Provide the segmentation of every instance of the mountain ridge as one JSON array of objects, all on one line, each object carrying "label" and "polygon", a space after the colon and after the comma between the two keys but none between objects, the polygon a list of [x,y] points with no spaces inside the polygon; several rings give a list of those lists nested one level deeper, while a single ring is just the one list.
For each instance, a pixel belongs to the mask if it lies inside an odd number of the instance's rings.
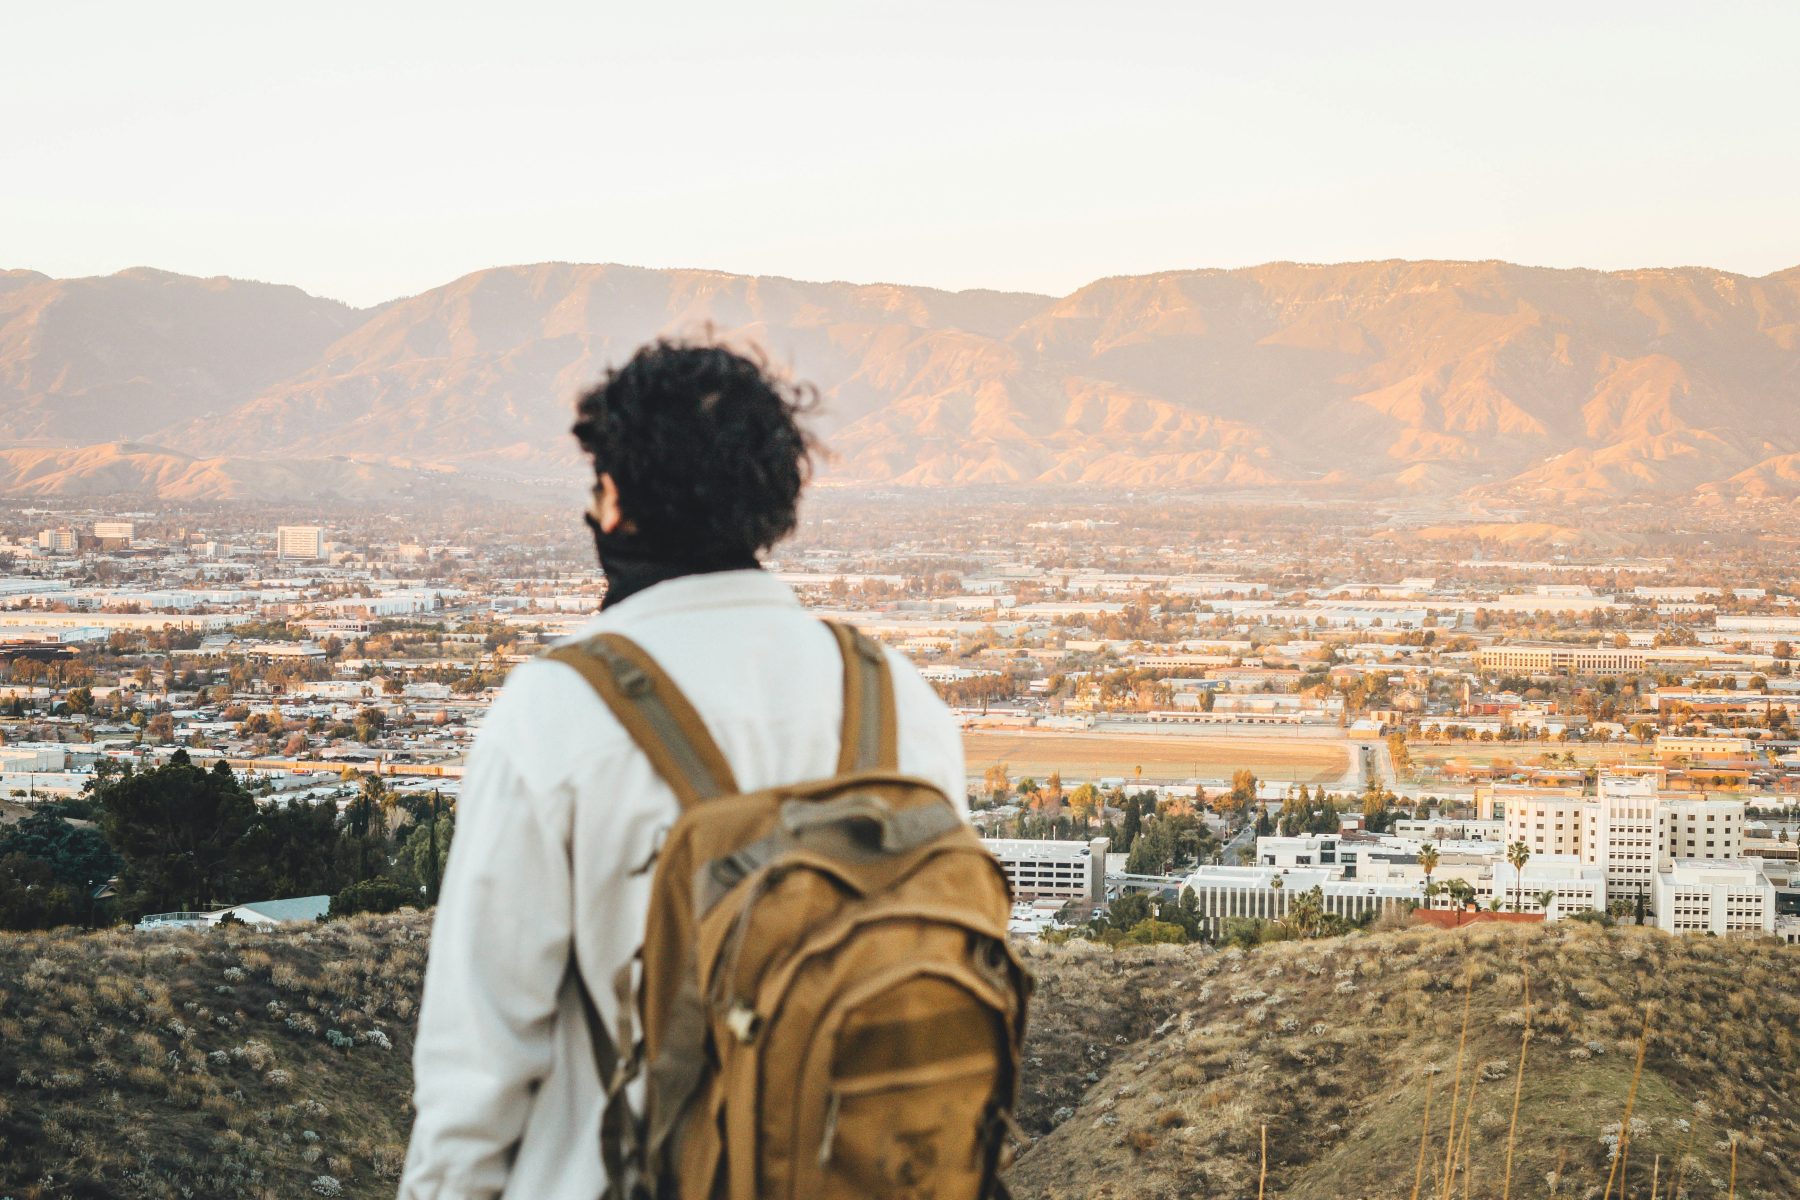
[{"label": "mountain ridge", "polygon": [[840,482],[930,486],[1004,483],[1310,489],[1592,503],[1646,496],[1765,499],[1790,493],[1783,457],[1800,453],[1800,267],[1756,278],[1697,266],[1606,271],[1518,266],[1496,260],[1374,261],[1172,271],[1098,279],[1063,297],[594,264],[538,263],[476,270],[428,291],[359,310],[282,285],[184,276],[148,268],[67,281],[19,270],[0,274],[0,447],[63,447],[139,439],[201,457],[351,457],[536,476],[574,476],[580,464],[567,434],[572,398],[646,339],[712,330],[815,383],[824,403],[818,429],[835,452],[825,476]]}]

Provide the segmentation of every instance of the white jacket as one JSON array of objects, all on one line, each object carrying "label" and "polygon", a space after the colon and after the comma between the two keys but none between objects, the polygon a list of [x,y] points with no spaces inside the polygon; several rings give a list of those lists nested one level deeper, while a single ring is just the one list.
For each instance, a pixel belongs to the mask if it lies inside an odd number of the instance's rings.
[{"label": "white jacket", "polygon": [[[605,1184],[599,1154],[600,1089],[580,1006],[568,969],[572,947],[608,1027],[617,1030],[610,980],[642,942],[650,875],[631,873],[649,860],[678,811],[673,796],[589,686],[567,665],[535,660],[519,667],[488,714],[470,759],[431,945],[415,1052],[415,1122],[400,1191],[401,1200],[507,1197],[521,1200],[596,1200]],[[599,616],[580,634],[622,632],[643,646],[690,698],[746,791],[826,777],[836,772],[843,666],[831,631],[804,611],[789,588],[765,572],[750,570],[677,578],[633,595]],[[940,784],[960,808],[967,803],[961,735],[944,705],[904,659],[890,651],[899,719],[901,769]]]}]

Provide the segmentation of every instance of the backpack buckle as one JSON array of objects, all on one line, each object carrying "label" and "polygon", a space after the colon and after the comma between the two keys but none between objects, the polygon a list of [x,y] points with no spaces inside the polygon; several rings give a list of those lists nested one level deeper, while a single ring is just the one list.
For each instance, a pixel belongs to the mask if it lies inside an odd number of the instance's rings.
[{"label": "backpack buckle", "polygon": [[634,664],[614,662],[615,679],[621,691],[626,695],[635,699],[645,696],[652,690],[653,684],[649,675]]},{"label": "backpack buckle", "polygon": [[737,1000],[726,1013],[724,1023],[736,1040],[742,1044],[749,1044],[755,1040],[763,1024],[763,1019],[753,1008],[742,1000]]}]

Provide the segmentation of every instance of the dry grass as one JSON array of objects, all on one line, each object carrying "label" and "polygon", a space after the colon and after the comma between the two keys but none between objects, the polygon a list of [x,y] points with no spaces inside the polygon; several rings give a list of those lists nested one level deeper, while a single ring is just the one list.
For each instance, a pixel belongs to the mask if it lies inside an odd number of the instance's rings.
[{"label": "dry grass", "polygon": [[1336,782],[1349,766],[1345,743],[1333,740],[1274,737],[1216,737],[1212,736],[971,730],[963,735],[969,770],[978,775],[994,764],[1006,764],[1015,779],[1030,775],[1041,780],[1054,770],[1071,779],[1121,777],[1131,781],[1140,765],[1145,780],[1227,779],[1237,770],[1248,768],[1261,778],[1311,784]]},{"label": "dry grass", "polygon": [[321,1176],[336,1178],[344,1197],[392,1197],[409,1124],[410,1053],[429,925],[424,917],[365,918],[273,934],[238,930],[147,935],[126,931],[0,935],[0,1195],[11,1200],[222,1197],[277,1200],[312,1195]]},{"label": "dry grass", "polygon": [[[1268,1130],[1266,1196],[1296,1200],[1407,1200],[1411,1194],[1484,1200],[1604,1196],[1648,1199],[1653,1176],[1662,1196],[1786,1200],[1800,1193],[1800,1104],[1788,1082],[1800,1076],[1800,998],[1790,982],[1800,970],[1800,951],[1766,942],[1668,938],[1652,930],[1479,926],[1451,934],[1416,930],[1326,941],[1272,944],[1247,953],[1182,948],[1152,960],[1160,980],[1177,958],[1185,958],[1186,986],[1149,1038],[1115,1054],[1060,1123],[1022,1156],[1013,1181],[1020,1200],[1160,1200],[1201,1195],[1246,1200],[1263,1184],[1262,1127]],[[1063,997],[1092,964],[1043,949],[1033,962]],[[1125,1139],[1171,1109],[1185,1116],[1145,1152],[1125,1148]],[[1471,1023],[1461,1037],[1466,979]]]},{"label": "dry grass", "polygon": [[[1569,925],[1398,932],[1222,952],[1166,945],[1116,952],[1088,943],[1027,949],[1040,983],[1027,1045],[1020,1122],[1036,1138],[1013,1175],[1020,1200],[1250,1200],[1407,1200],[1408,1195],[1599,1199],[1611,1175],[1613,1196],[1679,1198],[1789,1199],[1800,1163],[1800,1109],[1788,1082],[1800,1077],[1800,949]],[[371,918],[286,933],[0,935],[0,1198],[311,1197],[314,1180],[330,1174],[350,1197],[391,1197],[406,1138],[412,1032],[429,922],[407,916]]]}]

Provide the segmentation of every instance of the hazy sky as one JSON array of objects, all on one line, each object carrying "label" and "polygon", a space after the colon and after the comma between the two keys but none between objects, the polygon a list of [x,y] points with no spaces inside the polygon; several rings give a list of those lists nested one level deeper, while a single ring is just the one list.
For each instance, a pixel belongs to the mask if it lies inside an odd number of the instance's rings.
[{"label": "hazy sky", "polygon": [[1115,2],[549,3],[53,3],[7,5],[0,22],[8,50],[0,88],[0,264],[74,276],[143,265],[286,282],[360,304],[419,291],[483,266],[556,259],[1062,293],[1102,275],[1270,261],[1452,256],[1604,268],[1701,263],[1756,275],[1800,263],[1800,144],[1795,96],[1800,3],[1235,4]]}]

